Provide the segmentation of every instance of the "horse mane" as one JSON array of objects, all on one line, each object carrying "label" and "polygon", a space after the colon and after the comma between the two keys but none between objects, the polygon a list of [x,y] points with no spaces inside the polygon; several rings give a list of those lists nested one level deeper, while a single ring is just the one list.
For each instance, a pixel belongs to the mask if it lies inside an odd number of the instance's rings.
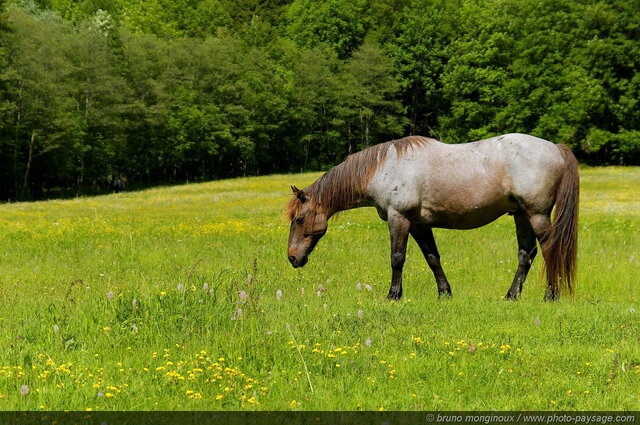
[{"label": "horse mane", "polygon": [[[350,207],[359,201],[378,166],[383,163],[391,146],[395,147],[398,157],[406,153],[409,149],[421,146],[434,139],[418,136],[410,136],[374,145],[363,150],[350,155],[341,163],[328,171],[303,191],[309,196],[314,210],[318,207],[322,208],[329,216],[336,212]],[[302,205],[300,199],[294,195],[286,206],[286,213],[291,221],[295,218]]]}]

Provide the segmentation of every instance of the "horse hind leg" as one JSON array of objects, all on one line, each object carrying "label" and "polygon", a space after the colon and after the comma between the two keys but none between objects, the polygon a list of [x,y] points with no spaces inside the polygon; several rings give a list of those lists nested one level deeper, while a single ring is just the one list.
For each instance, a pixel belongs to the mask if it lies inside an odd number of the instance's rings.
[{"label": "horse hind leg", "polygon": [[[551,226],[550,214],[535,214],[530,216],[529,220],[534,231],[537,239],[539,241],[542,253],[545,263],[545,268],[549,264],[551,264],[551,256],[556,254],[549,250],[549,244],[546,237]],[[552,301],[557,299],[559,295],[558,292],[557,283],[554,276],[550,276],[547,272],[547,288],[544,296],[545,301]]]},{"label": "horse hind leg", "polygon": [[422,252],[434,275],[437,284],[439,296],[452,296],[451,288],[440,262],[440,257],[431,227],[416,225],[411,228],[411,234],[418,244]]},{"label": "horse hind leg", "polygon": [[516,226],[516,232],[518,243],[518,267],[510,288],[507,293],[505,298],[509,300],[517,300],[522,291],[523,286],[534,259],[537,253],[536,240],[536,235],[528,217],[522,211],[513,216]]}]

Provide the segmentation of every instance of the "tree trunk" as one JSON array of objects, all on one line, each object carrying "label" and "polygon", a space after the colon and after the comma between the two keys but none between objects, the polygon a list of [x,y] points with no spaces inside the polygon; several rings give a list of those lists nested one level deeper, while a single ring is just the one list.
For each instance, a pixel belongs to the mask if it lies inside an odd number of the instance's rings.
[{"label": "tree trunk", "polygon": [[21,120],[21,99],[23,83],[20,80],[18,84],[19,88],[16,104],[17,108],[15,130],[14,144],[13,161],[13,167],[14,189],[14,196],[19,196],[18,171],[18,166],[17,168],[18,160],[18,148],[19,136]]},{"label": "tree trunk", "polygon": [[28,156],[24,177],[23,184],[23,193],[29,197],[30,197],[29,182],[29,178],[33,157],[33,152],[36,132],[33,130],[31,136],[31,138],[29,143]]}]

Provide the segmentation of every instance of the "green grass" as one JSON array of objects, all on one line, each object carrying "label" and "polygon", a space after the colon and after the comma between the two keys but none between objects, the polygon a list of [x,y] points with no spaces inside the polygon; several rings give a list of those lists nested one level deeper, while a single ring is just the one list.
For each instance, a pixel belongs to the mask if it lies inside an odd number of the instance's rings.
[{"label": "green grass", "polygon": [[546,304],[538,257],[520,302],[503,302],[517,264],[515,230],[510,216],[471,231],[434,231],[455,297],[438,302],[434,279],[416,244],[411,241],[405,266],[404,297],[401,302],[386,302],[390,273],[387,228],[372,208],[348,211],[331,220],[328,232],[303,269],[293,270],[286,259],[288,225],[283,215],[289,184],[304,186],[320,175],[310,174],[239,179],[72,200],[0,205],[0,409],[63,410],[193,409],[198,410],[277,410],[556,409],[561,410],[640,409],[640,280],[640,168],[598,168],[581,170],[582,188],[578,285],[575,297]]}]

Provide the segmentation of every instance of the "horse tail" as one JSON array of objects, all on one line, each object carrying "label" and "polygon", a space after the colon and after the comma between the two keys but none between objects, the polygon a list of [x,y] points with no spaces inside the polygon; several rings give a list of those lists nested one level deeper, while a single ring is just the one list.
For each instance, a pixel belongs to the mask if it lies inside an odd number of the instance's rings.
[{"label": "horse tail", "polygon": [[541,245],[546,265],[546,275],[552,297],[559,295],[562,290],[566,289],[571,295],[574,290],[576,269],[578,217],[579,185],[578,162],[569,148],[561,143],[558,147],[565,161],[563,174],[559,185],[556,190],[555,212],[553,222],[551,226],[544,235],[541,241]]}]

